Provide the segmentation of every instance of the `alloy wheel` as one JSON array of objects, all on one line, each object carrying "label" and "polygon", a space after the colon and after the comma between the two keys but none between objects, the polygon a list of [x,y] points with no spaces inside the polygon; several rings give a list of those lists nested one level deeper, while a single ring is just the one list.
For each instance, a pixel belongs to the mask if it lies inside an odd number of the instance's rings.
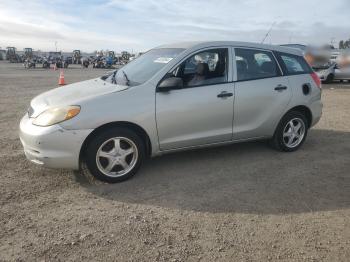
[{"label": "alloy wheel", "polygon": [[294,118],[288,122],[284,128],[283,133],[283,143],[289,148],[294,148],[296,147],[302,142],[305,135],[305,130],[306,130],[304,121],[302,119],[298,118]]},{"label": "alloy wheel", "polygon": [[96,163],[98,168],[101,172],[107,176],[114,177],[118,177],[122,176],[126,174],[133,169],[137,162],[139,156],[137,147],[133,141],[125,137],[115,137],[107,140],[101,145],[97,151],[96,156]]}]

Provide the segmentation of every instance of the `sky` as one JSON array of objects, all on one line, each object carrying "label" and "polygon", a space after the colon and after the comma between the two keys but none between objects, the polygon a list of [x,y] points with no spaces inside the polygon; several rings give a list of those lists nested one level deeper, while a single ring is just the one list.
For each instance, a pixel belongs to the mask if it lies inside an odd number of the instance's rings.
[{"label": "sky", "polygon": [[131,51],[136,52],[145,51],[156,46],[174,42],[208,40],[229,40],[238,41],[261,42],[273,23],[270,35],[266,38],[265,43],[277,44],[290,43],[315,44],[337,43],[342,39],[350,39],[350,0],[315,1],[311,0],[183,0],[47,0],[0,0],[0,47],[15,46],[19,51],[26,47],[31,47],[36,50],[51,51],[55,50],[70,51],[77,49],[87,52],[98,50]]}]

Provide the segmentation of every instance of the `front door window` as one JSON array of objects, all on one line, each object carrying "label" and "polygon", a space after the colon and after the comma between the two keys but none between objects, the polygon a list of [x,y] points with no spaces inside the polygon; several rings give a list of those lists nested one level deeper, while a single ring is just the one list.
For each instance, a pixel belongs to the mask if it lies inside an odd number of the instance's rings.
[{"label": "front door window", "polygon": [[224,48],[216,49],[206,50],[198,53],[192,56],[187,59],[178,67],[172,72],[172,76],[174,76],[182,78],[184,84],[184,88],[225,83],[227,83],[228,59],[228,49]]}]

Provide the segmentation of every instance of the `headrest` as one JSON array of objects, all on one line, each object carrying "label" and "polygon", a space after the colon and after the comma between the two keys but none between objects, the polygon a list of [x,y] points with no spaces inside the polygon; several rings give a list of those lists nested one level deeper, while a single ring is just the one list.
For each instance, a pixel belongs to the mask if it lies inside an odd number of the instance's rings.
[{"label": "headrest", "polygon": [[243,60],[238,60],[236,61],[237,67],[237,71],[240,72],[247,72],[248,68],[247,67],[247,63]]},{"label": "headrest", "polygon": [[199,75],[207,75],[209,71],[209,67],[207,63],[199,63],[197,64],[196,73]]}]

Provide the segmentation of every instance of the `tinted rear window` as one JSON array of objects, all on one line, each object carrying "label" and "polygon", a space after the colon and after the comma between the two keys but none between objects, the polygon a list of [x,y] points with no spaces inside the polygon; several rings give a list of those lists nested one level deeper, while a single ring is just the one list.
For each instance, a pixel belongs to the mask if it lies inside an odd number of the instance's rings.
[{"label": "tinted rear window", "polygon": [[303,74],[312,72],[312,70],[308,64],[302,56],[300,56],[284,53],[278,53],[279,62],[281,63],[282,67],[284,70],[285,74],[289,75],[298,74]]}]

